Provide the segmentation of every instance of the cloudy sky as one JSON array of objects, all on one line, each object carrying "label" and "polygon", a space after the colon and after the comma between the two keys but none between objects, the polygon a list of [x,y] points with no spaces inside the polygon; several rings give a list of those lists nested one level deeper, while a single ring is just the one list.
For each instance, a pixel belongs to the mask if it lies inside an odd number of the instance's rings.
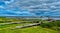
[{"label": "cloudy sky", "polygon": [[60,0],[0,0],[0,16],[60,16]]}]

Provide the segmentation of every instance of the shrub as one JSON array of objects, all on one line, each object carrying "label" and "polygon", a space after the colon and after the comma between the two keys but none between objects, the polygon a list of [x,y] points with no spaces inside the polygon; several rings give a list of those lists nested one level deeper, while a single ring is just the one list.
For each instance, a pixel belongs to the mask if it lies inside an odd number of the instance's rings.
[{"label": "shrub", "polygon": [[50,28],[54,25],[49,23],[48,23],[44,23],[40,25],[43,27],[46,28]]}]

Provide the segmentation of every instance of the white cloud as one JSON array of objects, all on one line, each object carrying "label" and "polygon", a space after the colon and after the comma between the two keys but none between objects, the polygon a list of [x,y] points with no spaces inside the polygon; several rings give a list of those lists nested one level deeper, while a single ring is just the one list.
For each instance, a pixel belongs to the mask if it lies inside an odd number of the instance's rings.
[{"label": "white cloud", "polygon": [[[13,1],[9,2],[7,1],[4,3],[8,4],[6,3],[11,3],[12,4],[7,5],[7,7],[4,7],[8,10],[12,10],[16,8],[17,7],[19,7],[19,9],[26,10],[28,10],[30,13],[33,12],[38,11],[36,12],[40,11],[44,11],[47,15],[47,13],[54,12],[58,13],[60,9],[60,0],[14,0],[17,1],[13,3],[10,2],[12,2],[14,1],[12,0]],[[19,14],[24,12],[14,11],[9,11],[7,12],[11,12]],[[33,14],[34,14],[36,13],[31,13]],[[1,6],[1,8],[2,8],[2,7]]]}]

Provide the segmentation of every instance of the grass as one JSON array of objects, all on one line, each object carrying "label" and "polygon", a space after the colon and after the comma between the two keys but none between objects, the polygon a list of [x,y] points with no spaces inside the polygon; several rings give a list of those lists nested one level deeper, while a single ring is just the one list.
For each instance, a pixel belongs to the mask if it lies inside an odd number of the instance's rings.
[{"label": "grass", "polygon": [[[30,23],[26,23],[22,24],[16,24],[4,25],[0,26],[0,33],[60,33],[60,31],[55,30],[48,28],[44,28],[40,26],[35,26],[26,28],[18,29],[11,30],[10,28],[15,28],[16,26],[20,26],[28,24],[32,24]],[[5,23],[9,21],[16,22],[21,22],[23,20],[13,19],[14,18],[10,19],[4,18],[0,18],[1,23],[0,24],[2,23]],[[44,21],[42,20],[44,23],[47,23],[49,21]],[[55,25],[53,28],[56,27]],[[6,22],[4,22],[4,21],[5,21]],[[56,20],[56,22],[57,22],[57,21]],[[40,21],[41,21],[41,20],[40,20]]]},{"label": "grass", "polygon": [[6,25],[2,25],[1,24],[0,29],[6,28],[10,28],[8,27],[13,28],[17,26],[21,26],[29,24],[33,24],[31,23],[25,23],[21,24],[14,24]]},{"label": "grass", "polygon": [[[26,25],[24,24],[11,24],[13,25],[8,25],[0,26],[0,33],[59,33],[59,31],[54,30],[46,28],[42,28],[41,26],[36,26],[25,28],[20,29],[16,29],[12,30],[8,28],[14,28],[16,26]],[[26,24],[28,24],[27,22]]]},{"label": "grass", "polygon": [[7,29],[0,30],[0,33],[59,33],[59,31],[54,30],[46,28],[43,28],[39,26],[35,26],[33,27],[32,27],[20,29],[13,30]]}]

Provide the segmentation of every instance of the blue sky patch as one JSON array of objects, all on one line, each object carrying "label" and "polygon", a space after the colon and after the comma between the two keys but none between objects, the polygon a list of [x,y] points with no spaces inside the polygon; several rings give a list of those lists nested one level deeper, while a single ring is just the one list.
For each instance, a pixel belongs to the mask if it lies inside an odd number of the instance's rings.
[{"label": "blue sky patch", "polygon": [[2,0],[4,1],[0,0],[0,16],[60,16],[60,0]]}]

